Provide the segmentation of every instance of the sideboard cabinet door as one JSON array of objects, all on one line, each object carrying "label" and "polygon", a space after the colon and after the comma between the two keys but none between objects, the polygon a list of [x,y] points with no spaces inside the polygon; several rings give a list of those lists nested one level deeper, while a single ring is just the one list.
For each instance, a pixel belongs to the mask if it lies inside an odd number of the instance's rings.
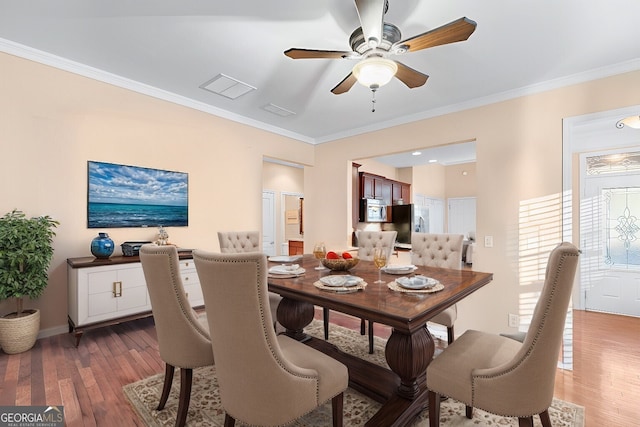
[{"label": "sideboard cabinet door", "polygon": [[150,302],[142,269],[139,263],[114,266],[105,266],[77,269],[70,271],[70,287],[69,291],[77,296],[77,300],[75,308],[70,304],[70,316],[75,326],[79,326],[130,315],[151,310]]},{"label": "sideboard cabinet door", "polygon": [[[138,258],[114,257],[107,261],[96,261],[92,258],[71,258],[67,260],[68,280],[68,305],[69,331],[75,333],[77,346],[84,330],[91,329],[151,315],[151,304],[142,267]],[[203,306],[204,301],[197,272],[191,258],[181,257],[180,262],[180,274],[187,296],[192,307]]]}]

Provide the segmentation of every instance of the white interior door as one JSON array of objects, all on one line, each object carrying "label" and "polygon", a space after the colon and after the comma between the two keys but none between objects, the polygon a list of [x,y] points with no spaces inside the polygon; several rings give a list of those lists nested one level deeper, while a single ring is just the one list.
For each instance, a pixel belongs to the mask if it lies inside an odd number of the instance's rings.
[{"label": "white interior door", "polygon": [[276,224],[275,220],[276,216],[275,210],[275,193],[272,191],[263,191],[262,216],[263,214],[262,225],[262,231],[263,229],[262,240],[263,252],[269,256],[275,256],[276,252],[275,248]]},{"label": "white interior door", "polygon": [[640,220],[640,173],[622,173],[621,174],[586,176],[583,180],[580,220],[580,232],[582,249],[580,277],[585,309],[636,316],[640,316]]},{"label": "white interior door", "polygon": [[447,229],[449,233],[461,234],[467,237],[471,231],[475,234],[476,228],[476,197],[466,197],[464,198],[452,198],[448,199],[448,225]]},{"label": "white interior door", "polygon": [[[429,198],[425,198],[425,203],[428,208],[428,225],[430,233],[444,233],[444,199]],[[475,224],[475,218],[474,221]]]}]

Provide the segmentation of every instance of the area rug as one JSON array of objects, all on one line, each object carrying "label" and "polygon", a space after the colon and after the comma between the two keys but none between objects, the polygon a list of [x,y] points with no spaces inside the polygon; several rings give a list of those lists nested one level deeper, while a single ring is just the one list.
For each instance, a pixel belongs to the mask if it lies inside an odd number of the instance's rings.
[{"label": "area rug", "polygon": [[[156,410],[164,379],[163,373],[123,386],[123,392],[140,418],[148,426],[174,426],[176,417],[179,389],[179,373],[176,372],[171,393],[165,408],[161,411]],[[187,420],[187,426],[216,427],[224,425],[224,412],[221,405],[214,367],[194,369],[191,399]],[[449,427],[482,426],[518,426],[517,419],[500,417],[475,409],[473,419],[469,420],[464,416],[466,406],[449,398],[441,403],[441,426]],[[375,351],[373,355],[368,354],[368,338],[355,331],[331,324],[330,341],[345,351],[367,360],[385,366],[384,353],[385,340],[374,337]],[[344,426],[361,426],[378,411],[380,404],[349,388],[344,395]],[[553,427],[584,427],[584,408],[555,398],[549,411]],[[331,425],[331,403],[329,402],[291,425],[297,427],[325,427]],[[306,330],[309,334],[321,338],[323,334],[322,322],[315,320]],[[419,427],[429,426],[428,411],[424,410],[411,426]],[[535,426],[541,426],[539,417],[534,417]],[[242,422],[235,425],[242,426]]]}]

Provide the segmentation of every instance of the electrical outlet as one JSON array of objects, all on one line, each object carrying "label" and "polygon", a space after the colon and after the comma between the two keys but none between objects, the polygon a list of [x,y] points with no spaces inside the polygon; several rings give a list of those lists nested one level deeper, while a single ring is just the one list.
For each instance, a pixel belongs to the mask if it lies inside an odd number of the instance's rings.
[{"label": "electrical outlet", "polygon": [[519,316],[516,314],[511,314],[511,312],[508,316],[508,325],[509,327],[518,328],[519,326]]},{"label": "electrical outlet", "polygon": [[485,236],[485,242],[484,246],[488,248],[494,247],[493,246],[493,236]]}]

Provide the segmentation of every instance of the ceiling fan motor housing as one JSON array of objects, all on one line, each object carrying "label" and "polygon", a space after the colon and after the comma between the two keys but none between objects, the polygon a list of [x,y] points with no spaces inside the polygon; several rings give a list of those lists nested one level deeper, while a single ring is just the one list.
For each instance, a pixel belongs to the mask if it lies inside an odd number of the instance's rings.
[{"label": "ceiling fan motor housing", "polygon": [[[393,44],[401,40],[401,32],[399,28],[392,24],[384,23],[382,35],[383,40],[378,44],[377,49],[388,52],[392,49]],[[351,35],[349,40],[352,50],[362,55],[372,49],[368,42],[365,40],[362,27],[358,27]]]}]

